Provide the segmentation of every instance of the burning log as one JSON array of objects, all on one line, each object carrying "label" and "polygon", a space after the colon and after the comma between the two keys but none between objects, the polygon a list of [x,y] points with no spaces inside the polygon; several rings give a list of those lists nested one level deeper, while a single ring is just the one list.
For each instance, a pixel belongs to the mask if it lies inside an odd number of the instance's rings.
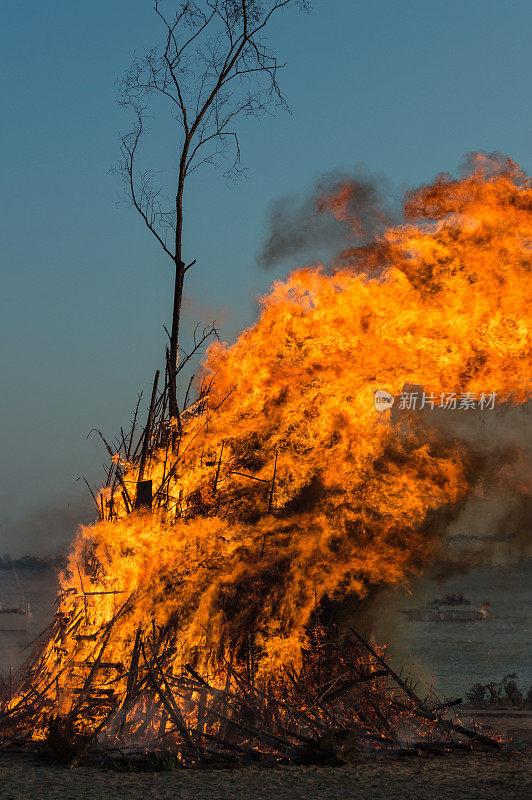
[{"label": "burning log", "polygon": [[461,725],[443,719],[433,710],[428,709],[423,702],[391,668],[374,649],[370,644],[357,633],[353,632],[356,638],[369,650],[372,655],[384,668],[398,685],[402,688],[405,693],[413,702],[413,712],[428,720],[433,721],[439,726],[448,731],[456,731],[469,738],[476,739],[484,744],[494,748],[499,749],[501,745],[497,740],[473,730],[468,729]]},{"label": "burning log", "polygon": [[430,710],[434,712],[440,712],[462,703],[462,698],[455,698],[457,699],[447,701],[439,704]]},{"label": "burning log", "polygon": [[348,690],[359,684],[379,678],[389,674],[387,670],[376,670],[369,674],[346,682],[332,692],[328,690],[321,696],[320,701],[325,701],[330,702]]},{"label": "burning log", "polygon": [[135,508],[146,508],[148,509],[152,507],[153,500],[152,479],[140,480],[137,483],[137,489],[135,503]]}]

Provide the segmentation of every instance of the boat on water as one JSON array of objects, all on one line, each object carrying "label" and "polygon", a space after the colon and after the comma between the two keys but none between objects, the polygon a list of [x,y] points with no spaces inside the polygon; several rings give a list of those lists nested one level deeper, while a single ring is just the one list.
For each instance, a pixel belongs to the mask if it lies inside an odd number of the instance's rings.
[{"label": "boat on water", "polygon": [[456,621],[460,622],[485,620],[488,615],[489,603],[484,603],[479,607],[475,607],[461,593],[457,595],[446,595],[440,598],[433,600],[422,607],[410,609],[403,609],[401,612],[408,616],[409,621],[436,622]]},{"label": "boat on water", "polygon": [[31,612],[29,604],[24,602],[15,607],[3,607],[0,603],[0,632],[5,631],[28,631],[31,620]]}]

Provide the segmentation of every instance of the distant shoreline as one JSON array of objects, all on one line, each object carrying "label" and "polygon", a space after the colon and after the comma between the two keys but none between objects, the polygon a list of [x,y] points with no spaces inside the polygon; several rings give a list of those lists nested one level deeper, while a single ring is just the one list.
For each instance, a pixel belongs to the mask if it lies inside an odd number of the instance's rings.
[{"label": "distant shoreline", "polygon": [[65,555],[58,555],[42,558],[36,556],[26,555],[12,560],[8,555],[0,556],[0,569],[5,570],[11,570],[14,565],[16,570],[21,570],[37,572],[44,572],[57,571],[62,569],[66,566],[67,558]]},{"label": "distant shoreline", "polygon": [[[67,564],[68,558],[66,554],[53,555],[42,558],[34,555],[28,554],[12,560],[8,555],[4,554],[2,557],[0,554],[0,570],[11,570],[14,564],[16,570],[23,570],[39,572],[50,571],[57,571],[65,568]],[[514,562],[508,563],[489,563],[473,567],[470,571],[515,567],[523,568],[532,570],[532,556],[524,555]]]}]

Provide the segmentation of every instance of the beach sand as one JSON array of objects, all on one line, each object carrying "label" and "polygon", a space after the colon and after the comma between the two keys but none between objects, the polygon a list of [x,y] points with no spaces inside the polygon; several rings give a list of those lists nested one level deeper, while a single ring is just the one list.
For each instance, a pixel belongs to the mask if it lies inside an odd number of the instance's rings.
[{"label": "beach sand", "polygon": [[501,733],[509,744],[499,751],[458,752],[443,756],[423,755],[368,758],[340,767],[307,766],[266,768],[252,767],[219,770],[209,769],[185,769],[172,772],[133,773],[91,766],[71,768],[36,760],[30,756],[0,753],[0,800],[160,800],[404,800],[531,800],[532,784],[530,777],[530,755],[532,751],[532,715],[530,711],[464,708],[460,719],[470,723],[473,719],[482,724],[484,732]]},{"label": "beach sand", "polygon": [[394,800],[400,798],[415,800],[530,800],[532,789],[527,771],[527,756],[523,753],[465,753],[442,757],[420,756],[363,762],[340,767],[311,767],[248,768],[229,770],[181,770],[169,773],[123,773],[91,767],[70,768],[30,761],[25,757],[2,754],[0,758],[0,800],[135,800],[280,800]]}]

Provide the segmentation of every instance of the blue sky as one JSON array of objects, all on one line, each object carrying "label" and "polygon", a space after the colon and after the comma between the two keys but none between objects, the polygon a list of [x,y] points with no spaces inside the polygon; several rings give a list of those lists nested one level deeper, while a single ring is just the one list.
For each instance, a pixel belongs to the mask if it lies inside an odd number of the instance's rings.
[{"label": "blue sky", "polygon": [[[139,390],[148,391],[153,371],[159,365],[171,303],[172,268],[129,207],[121,204],[121,181],[109,171],[118,156],[118,132],[128,127],[129,117],[116,105],[117,83],[135,53],[158,40],[159,28],[148,0],[92,0],[91,4],[59,0],[3,0],[0,12],[2,123],[0,130],[2,169],[1,215],[1,445],[0,520],[19,535],[25,514],[70,506],[73,518],[81,512],[79,475],[97,482],[105,456],[96,439],[86,441],[86,434],[95,424],[110,436],[127,420]],[[188,273],[186,322],[217,319],[223,338],[230,339],[256,317],[256,299],[290,264],[265,273],[255,265],[271,203],[281,195],[305,193],[324,171],[357,168],[387,178],[398,192],[456,168],[469,150],[501,150],[530,170],[532,153],[531,58],[532,7],[529,2],[477,0],[356,2],[315,0],[311,16],[287,13],[271,28],[271,41],[287,65],[281,84],[293,113],[244,121],[240,128],[243,164],[248,168],[247,179],[234,185],[208,168],[189,181],[185,207],[186,259],[198,258],[197,269]],[[163,125],[154,136],[158,156],[167,166],[171,131]],[[26,540],[12,548],[24,551]]]}]

